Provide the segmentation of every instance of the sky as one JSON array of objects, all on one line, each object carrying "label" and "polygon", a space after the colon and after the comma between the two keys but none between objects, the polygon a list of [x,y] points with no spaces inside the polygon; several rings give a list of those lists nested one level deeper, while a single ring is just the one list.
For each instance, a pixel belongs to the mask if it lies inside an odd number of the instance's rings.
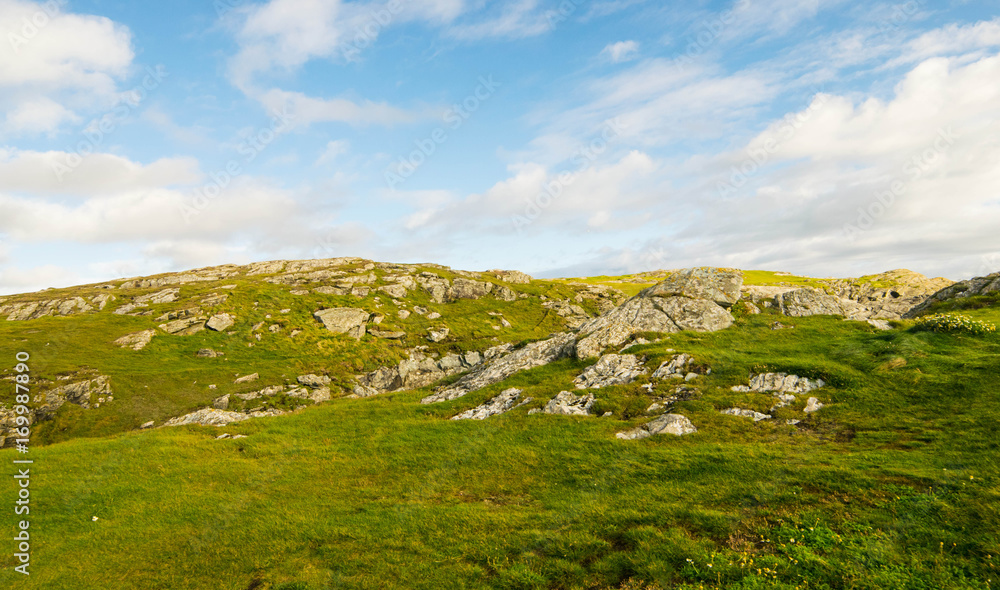
[{"label": "sky", "polygon": [[228,263],[347,256],[394,262],[434,262],[470,271],[512,267],[542,277],[617,274],[705,265],[774,270],[817,276],[857,276],[901,268],[957,280],[1000,271],[1000,2],[993,0],[874,2],[827,0],[646,1],[640,0],[272,0],[74,1],[0,0],[0,295]]}]

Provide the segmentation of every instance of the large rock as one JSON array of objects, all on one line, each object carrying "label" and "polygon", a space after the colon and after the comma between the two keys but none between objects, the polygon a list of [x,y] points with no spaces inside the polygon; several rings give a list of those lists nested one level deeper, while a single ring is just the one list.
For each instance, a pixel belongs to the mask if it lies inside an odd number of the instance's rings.
[{"label": "large rock", "polygon": [[872,313],[856,302],[839,298],[817,288],[806,287],[780,294],[775,297],[774,304],[782,314],[792,317],[800,317],[816,315],[834,315],[846,317],[850,319],[866,319]]},{"label": "large rock", "polygon": [[478,420],[483,420],[489,417],[502,414],[510,410],[530,402],[532,398],[528,398],[518,403],[522,390],[515,388],[505,390],[495,397],[481,405],[461,413],[451,418],[453,420],[463,420],[467,419]]},{"label": "large rock", "polygon": [[739,392],[758,392],[805,393],[824,386],[825,382],[821,379],[812,380],[804,377],[782,373],[766,373],[753,376],[750,380],[748,386],[734,386],[731,390]]},{"label": "large rock", "polygon": [[155,334],[155,330],[152,329],[126,335],[114,341],[113,344],[114,344],[123,348],[130,348],[136,351],[140,350],[150,343]]},{"label": "large rock", "polygon": [[449,354],[439,360],[429,357],[419,350],[415,350],[410,353],[410,358],[401,361],[395,367],[383,367],[357,378],[358,384],[354,389],[354,394],[364,397],[392,391],[420,388],[446,377],[460,373],[481,364],[484,358],[482,354],[472,351],[462,354]]},{"label": "large rock", "polygon": [[574,351],[575,337],[569,333],[561,333],[547,340],[531,343],[524,347],[495,358],[471,371],[449,387],[424,398],[420,402],[425,404],[455,399],[463,396],[468,393],[498,382],[520,371],[544,365],[563,357],[571,355]]},{"label": "large rock", "polygon": [[209,329],[220,332],[224,331],[235,324],[235,320],[232,315],[226,313],[211,316],[206,325]]},{"label": "large rock", "polygon": [[176,320],[159,325],[159,328],[172,335],[190,335],[201,331],[205,329],[205,318],[200,315],[195,317],[188,317]]},{"label": "large rock", "polygon": [[684,416],[677,414],[665,414],[639,427],[626,431],[617,433],[616,437],[620,439],[629,440],[641,439],[658,434],[672,434],[679,436],[692,433],[697,432],[697,428]]},{"label": "large rock", "polygon": [[542,411],[547,414],[566,415],[574,415],[585,416],[589,415],[595,400],[593,394],[579,395],[579,396],[567,391],[562,391],[546,404]]},{"label": "large rock", "polygon": [[455,278],[448,293],[449,299],[478,299],[483,297],[490,293],[494,286],[492,283],[459,278]]},{"label": "large rock", "polygon": [[920,304],[907,311],[903,317],[908,318],[918,317],[933,304],[944,301],[994,293],[1000,291],[1000,272],[974,278],[953,284],[936,292]]},{"label": "large rock", "polygon": [[517,284],[528,284],[532,281],[532,277],[529,275],[520,271],[512,270],[504,270],[494,269],[486,272],[491,275],[492,275],[496,278],[505,282]]},{"label": "large rock", "polygon": [[183,416],[172,418],[163,424],[166,426],[175,426],[192,424],[196,424],[210,426],[224,426],[231,423],[243,421],[248,419],[252,416],[242,413],[229,411],[213,408],[204,408]]},{"label": "large rock", "polygon": [[345,333],[359,341],[366,332],[366,326],[372,314],[362,309],[352,308],[332,308],[317,311],[313,315],[322,322],[327,330],[336,333]]},{"label": "large rock", "polygon": [[328,386],[331,382],[331,378],[325,375],[307,374],[305,375],[297,376],[297,382],[303,385],[313,388],[318,388]]},{"label": "large rock", "polygon": [[647,297],[685,297],[693,299],[706,299],[724,307],[729,307],[734,304],[740,299],[743,280],[743,275],[741,271],[733,269],[703,268],[684,269],[671,275],[663,281],[647,289],[643,293]]},{"label": "large rock", "polygon": [[605,354],[596,364],[586,368],[574,381],[575,387],[579,389],[590,388],[600,388],[609,386],[629,383],[647,372],[646,368],[638,357],[634,355]]},{"label": "large rock", "polygon": [[734,320],[728,311],[710,300],[684,297],[660,297],[642,293],[609,312],[583,325],[579,331],[581,338],[577,345],[577,357],[582,359],[599,355],[607,347],[617,347],[637,332],[664,332],[668,333],[690,330],[706,332],[724,329],[732,325]]}]

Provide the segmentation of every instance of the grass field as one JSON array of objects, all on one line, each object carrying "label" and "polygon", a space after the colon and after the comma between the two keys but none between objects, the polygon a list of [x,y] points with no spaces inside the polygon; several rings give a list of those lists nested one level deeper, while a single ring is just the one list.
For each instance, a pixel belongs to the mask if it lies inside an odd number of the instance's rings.
[{"label": "grass field", "polygon": [[[596,391],[599,412],[614,411],[610,418],[526,415],[569,383],[586,364],[568,359],[519,374],[499,384],[444,404],[419,405],[426,390],[356,400],[340,399],[285,415],[216,428],[186,427],[107,434],[153,414],[203,404],[208,394],[197,386],[224,374],[191,361],[193,343],[159,338],[139,354],[80,339],[97,332],[126,333],[142,321],[127,317],[50,318],[1,328],[6,356],[16,347],[59,347],[59,355],[36,354],[36,370],[57,373],[87,365],[114,376],[123,404],[56,420],[46,435],[54,444],[32,448],[32,574],[14,574],[13,540],[1,557],[0,587],[45,589],[136,588],[148,589],[514,588],[990,589],[1000,545],[999,335],[970,336],[914,331],[906,321],[889,333],[832,317],[782,318],[792,329],[770,330],[774,315],[739,317],[735,327],[713,334],[681,333],[633,349],[654,367],[675,349],[713,367],[712,374],[696,380],[698,393],[672,410],[690,418],[698,433],[622,442],[613,434],[649,420],[641,414],[653,397],[635,383]],[[371,361],[350,356],[348,339],[315,332],[295,348],[254,349],[253,369],[275,380],[326,367],[337,357],[350,372],[402,354],[389,345]],[[766,412],[773,397],[729,390],[760,371],[788,372],[828,381],[815,395],[827,406],[792,428],[783,419],[804,417],[799,405],[775,411],[775,420],[759,422],[718,413],[734,405]],[[479,422],[446,420],[514,385],[537,400],[508,414]],[[545,337],[550,327],[514,302],[506,316],[530,339]],[[227,354],[225,375],[249,372],[242,348],[213,333]],[[1000,308],[984,306],[961,312],[996,323]],[[468,325],[470,349],[491,340]],[[4,530],[14,531],[15,516],[5,507]],[[247,439],[214,440],[220,432],[246,434]],[[9,449],[0,452],[3,463],[22,457]],[[258,320],[246,309],[240,327]],[[481,313],[473,300],[460,314]],[[661,382],[652,396],[669,391]],[[13,506],[10,486],[2,497]]]}]

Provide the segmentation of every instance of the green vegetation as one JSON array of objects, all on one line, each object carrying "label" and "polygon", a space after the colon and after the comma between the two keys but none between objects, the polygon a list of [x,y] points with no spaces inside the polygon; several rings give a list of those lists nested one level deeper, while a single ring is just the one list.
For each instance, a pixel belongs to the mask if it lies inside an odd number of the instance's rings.
[{"label": "green vegetation", "polygon": [[[182,287],[182,298],[216,291],[219,284],[238,284],[221,310],[238,316],[233,335],[208,331],[185,337],[159,334],[143,351],[122,350],[110,341],[150,326],[151,318],[99,314],[0,323],[0,354],[12,368],[15,351],[29,350],[33,375],[51,378],[88,366],[112,377],[116,401],[91,411],[68,404],[34,436],[31,508],[32,564],[29,578],[13,572],[12,550],[0,554],[0,587],[86,590],[91,588],[316,590],[329,588],[640,589],[988,589],[995,581],[1000,549],[1000,443],[997,438],[1000,336],[993,331],[973,338],[907,327],[885,332],[834,317],[780,318],[791,329],[771,330],[774,314],[737,314],[737,325],[718,333],[644,334],[652,342],[631,348],[653,368],[677,351],[689,353],[713,371],[690,384],[697,390],[673,408],[699,427],[696,434],[621,441],[614,434],[650,420],[643,411],[656,398],[672,394],[677,383],[657,382],[650,393],[636,383],[596,390],[598,411],[615,413],[606,419],[526,414],[565,388],[587,364],[566,358],[449,402],[421,406],[424,390],[357,399],[337,399],[275,418],[255,419],[221,428],[190,426],[137,432],[138,424],[202,407],[215,396],[284,382],[306,372],[327,373],[345,390],[354,374],[402,359],[405,349],[419,343],[439,352],[482,349],[503,340],[535,340],[562,328],[561,319],[539,306],[536,297],[567,298],[576,291],[558,280],[511,286],[530,297],[507,303],[490,298],[437,305],[415,290],[406,300],[444,314],[437,322],[415,315],[400,321],[390,297],[381,296],[382,326],[417,336],[402,342],[329,334],[311,317],[316,296],[292,296],[285,287],[243,279]],[[732,405],[767,412],[774,397],[730,388],[765,370],[826,380],[813,394],[827,407],[806,417],[798,404],[774,411],[774,419],[758,422],[718,413]],[[505,415],[478,422],[447,419],[515,385],[535,401]],[[443,320],[457,337],[435,345],[419,337]],[[970,320],[996,323],[1000,306],[969,310]],[[252,339],[250,328],[259,321],[282,324],[281,331]],[[372,299],[325,297],[327,305],[372,305]],[[503,333],[489,327],[495,309],[514,325]],[[262,376],[255,384],[233,385],[234,376],[255,372]],[[203,346],[227,353],[221,358],[195,358]],[[0,526],[12,532],[16,517],[6,508]],[[0,463],[24,457],[8,448],[0,451]],[[153,306],[154,317],[178,305]],[[223,431],[247,438],[215,440]]]},{"label": "green vegetation", "polygon": [[994,324],[973,319],[967,315],[957,314],[935,314],[921,317],[916,324],[915,329],[927,330],[936,332],[955,333],[963,332],[978,335],[993,333],[996,329]]}]

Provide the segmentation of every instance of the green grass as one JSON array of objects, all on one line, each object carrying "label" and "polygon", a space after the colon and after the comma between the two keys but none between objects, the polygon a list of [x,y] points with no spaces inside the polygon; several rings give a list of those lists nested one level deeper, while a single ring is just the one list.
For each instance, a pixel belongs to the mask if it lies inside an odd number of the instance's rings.
[{"label": "green grass", "polygon": [[[109,344],[116,336],[148,326],[149,319],[103,314],[0,324],[4,356],[29,349],[34,372],[51,375],[90,366],[113,376],[116,402],[91,412],[75,408],[42,431],[54,444],[32,448],[32,575],[15,574],[10,550],[1,557],[0,586],[16,588],[268,589],[375,588],[709,588],[989,589],[1000,544],[1000,445],[996,436],[1000,335],[967,336],[911,330],[909,321],[889,333],[831,317],[782,318],[792,329],[771,331],[772,314],[740,317],[733,328],[713,334],[681,333],[632,349],[654,367],[676,348],[713,367],[712,374],[696,380],[698,394],[675,407],[700,429],[695,435],[620,442],[613,433],[648,421],[641,413],[652,398],[635,383],[596,391],[599,409],[613,418],[526,415],[571,382],[586,364],[568,359],[523,373],[454,402],[419,405],[428,389],[359,400],[341,399],[276,418],[252,420],[220,429],[190,427],[120,433],[150,415],[167,415],[232,390],[234,373],[261,372],[257,387],[307,372],[328,371],[345,385],[350,374],[399,357],[404,344],[366,340],[363,346],[309,324],[312,303],[262,283],[243,284],[225,305],[240,317],[233,336],[205,332],[189,337],[158,336],[144,352],[123,351]],[[559,324],[535,305],[484,300],[434,306],[460,339],[439,349],[482,348],[498,334],[483,324],[488,309],[500,309],[514,325],[513,339],[543,338]],[[767,411],[773,397],[729,390],[764,370],[791,372],[829,382],[814,394],[827,406],[792,429],[783,418],[804,418],[798,406],[778,410],[775,420],[758,423],[718,413],[732,404]],[[446,420],[514,385],[536,400],[509,414],[480,422]],[[283,306],[295,309],[285,330],[247,349],[250,325]],[[565,285],[539,281],[521,289],[534,294],[570,293]],[[227,352],[225,359],[195,359],[192,352],[205,345]],[[394,320],[390,325],[416,333],[431,322],[412,316],[410,324]],[[1000,308],[983,306],[968,315],[996,323]],[[221,431],[248,435],[240,440],[213,440]],[[15,517],[5,510],[2,526],[12,532]],[[302,339],[284,336],[293,324],[303,330]],[[668,384],[658,384],[653,396],[670,393]],[[4,449],[0,462],[21,457]],[[391,302],[379,310],[394,319]],[[219,383],[210,395],[201,385]]]}]

